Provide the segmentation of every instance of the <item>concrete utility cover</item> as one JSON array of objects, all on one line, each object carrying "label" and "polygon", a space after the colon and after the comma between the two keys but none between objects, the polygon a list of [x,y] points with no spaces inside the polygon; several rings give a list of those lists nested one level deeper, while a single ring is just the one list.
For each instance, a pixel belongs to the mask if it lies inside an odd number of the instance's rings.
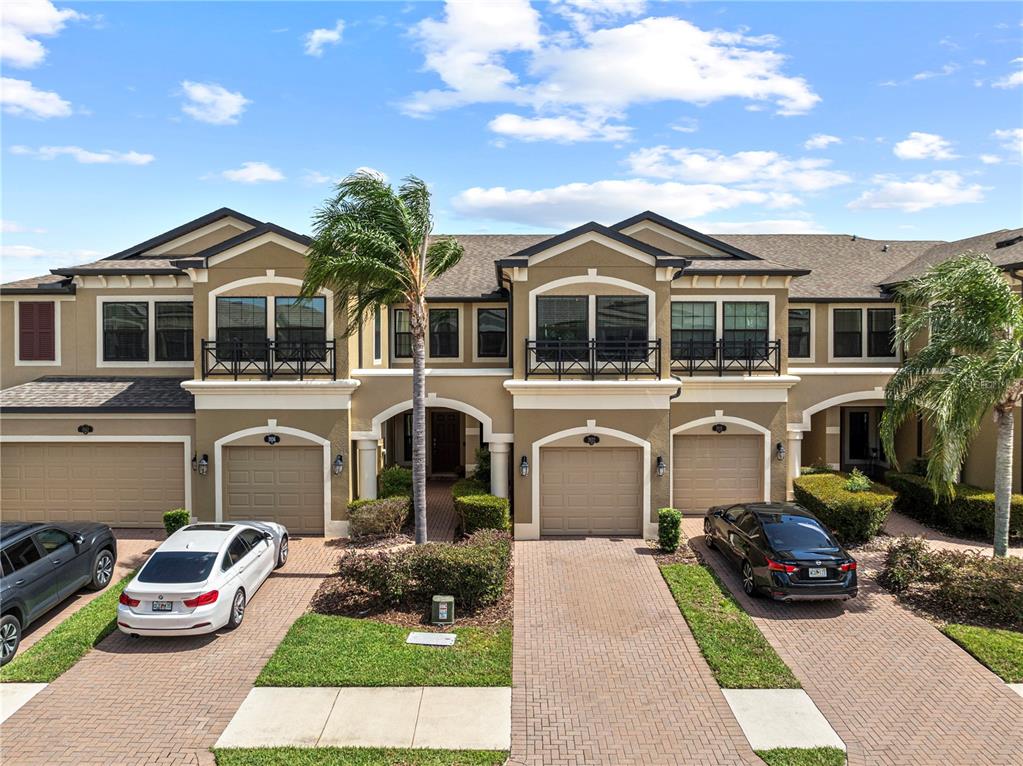
[{"label": "concrete utility cover", "polygon": [[406,642],[410,644],[445,647],[454,645],[456,638],[456,634],[452,633],[411,632],[408,637]]}]

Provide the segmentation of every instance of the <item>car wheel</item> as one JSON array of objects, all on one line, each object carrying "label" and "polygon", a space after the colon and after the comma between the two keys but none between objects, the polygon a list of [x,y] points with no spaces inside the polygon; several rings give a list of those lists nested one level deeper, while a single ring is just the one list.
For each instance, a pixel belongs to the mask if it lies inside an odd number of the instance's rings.
[{"label": "car wheel", "polygon": [[238,589],[235,594],[232,603],[229,619],[226,625],[228,630],[234,630],[240,626],[244,618],[246,606],[246,600],[244,590]]},{"label": "car wheel", "polygon": [[89,584],[89,588],[93,590],[103,590],[111,581],[113,576],[115,564],[113,553],[108,549],[103,549],[96,557],[93,563],[92,572],[92,578]]},{"label": "car wheel", "polygon": [[17,617],[11,614],[3,616],[0,620],[0,666],[6,665],[15,655],[19,646],[21,637],[21,624]]},{"label": "car wheel", "polygon": [[704,524],[704,540],[708,548],[713,549],[717,547],[713,536],[711,523],[709,519],[705,519]]},{"label": "car wheel", "polygon": [[287,561],[289,552],[289,539],[286,534],[282,537],[276,563],[275,569],[279,569],[285,565]]},{"label": "car wheel", "polygon": [[754,597],[758,594],[755,582],[753,570],[748,560],[744,560],[741,568],[742,586],[745,593],[749,596]]}]

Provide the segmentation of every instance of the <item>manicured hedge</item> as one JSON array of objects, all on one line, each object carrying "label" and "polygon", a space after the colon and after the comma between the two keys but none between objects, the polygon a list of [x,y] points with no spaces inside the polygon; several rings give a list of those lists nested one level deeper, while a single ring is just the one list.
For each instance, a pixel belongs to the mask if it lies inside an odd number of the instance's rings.
[{"label": "manicured hedge", "polygon": [[658,535],[659,547],[663,552],[672,553],[678,549],[680,537],[681,512],[674,508],[660,508],[658,512]]},{"label": "manicured hedge", "polygon": [[359,499],[349,502],[348,509],[351,536],[355,538],[371,535],[395,535],[400,531],[409,514],[411,503],[410,498],[405,496],[393,496],[379,499]]},{"label": "manicured hedge", "polygon": [[834,534],[840,542],[846,545],[857,545],[867,541],[879,533],[892,509],[896,493],[884,485],[874,484],[870,490],[851,492],[844,488],[849,475],[838,473],[821,473],[796,478],[793,483],[795,499],[819,518]]},{"label": "manicured hedge", "polygon": [[475,479],[466,478],[456,481],[452,486],[452,496],[456,499],[462,496],[471,495],[481,495],[489,493],[489,485]]},{"label": "manicured hedge", "polygon": [[396,465],[392,465],[382,470],[378,476],[378,498],[384,498],[398,496],[411,497],[412,491],[413,478],[411,469]]},{"label": "manicured hedge", "polygon": [[460,520],[460,525],[464,534],[471,534],[482,529],[491,529],[505,531],[510,530],[510,504],[508,499],[488,494],[471,494],[454,497],[454,504]]},{"label": "manicured hedge", "polygon": [[[955,484],[953,497],[937,498],[924,477],[909,473],[888,472],[885,480],[897,494],[894,509],[921,522],[952,534],[989,540],[994,536],[994,492],[980,489],[966,484]],[[1011,497],[1009,534],[1011,539],[1023,540],[1023,495],[1013,493]]]},{"label": "manicured hedge", "polygon": [[163,521],[166,533],[169,536],[190,523],[190,512],[186,509],[181,508],[167,511],[163,515]]}]

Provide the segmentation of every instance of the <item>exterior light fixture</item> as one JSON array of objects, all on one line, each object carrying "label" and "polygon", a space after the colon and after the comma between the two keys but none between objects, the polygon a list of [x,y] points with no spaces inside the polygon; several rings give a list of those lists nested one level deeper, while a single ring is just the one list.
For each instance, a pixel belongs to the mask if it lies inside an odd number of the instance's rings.
[{"label": "exterior light fixture", "polygon": [[722,423],[716,423],[711,429],[716,433],[721,434],[727,430],[727,426]]},{"label": "exterior light fixture", "polygon": [[664,460],[662,456],[658,456],[656,462],[656,470],[658,477],[663,477],[665,473],[666,469],[666,465]]},{"label": "exterior light fixture", "polygon": [[527,457],[523,455],[520,462],[519,466],[520,474],[524,477],[528,476],[529,472],[529,463]]},{"label": "exterior light fixture", "polygon": [[583,439],[584,443],[590,446],[597,444],[600,440],[599,436],[588,434]]},{"label": "exterior light fixture", "polygon": [[198,469],[198,461],[195,452],[191,461],[191,467],[193,472],[196,472]]},{"label": "exterior light fixture", "polygon": [[342,454],[337,454],[333,462],[332,467],[334,475],[339,475],[343,472],[344,466],[344,460]]},{"label": "exterior light fixture", "polygon": [[785,459],[787,452],[785,445],[780,441],[775,445],[776,458],[778,461],[782,461]]},{"label": "exterior light fixture", "polygon": [[86,436],[94,431],[94,429],[91,425],[87,424],[81,424],[77,429],[78,432],[84,436]]},{"label": "exterior light fixture", "polygon": [[201,458],[199,459],[197,464],[198,474],[202,476],[207,475],[208,471],[208,463],[209,463],[207,454],[203,454]]}]

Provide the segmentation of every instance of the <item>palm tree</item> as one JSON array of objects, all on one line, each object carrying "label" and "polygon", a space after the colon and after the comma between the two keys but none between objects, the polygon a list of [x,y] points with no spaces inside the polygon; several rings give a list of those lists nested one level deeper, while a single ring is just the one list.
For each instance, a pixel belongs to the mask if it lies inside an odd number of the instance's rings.
[{"label": "palm tree", "polygon": [[1023,396],[1023,302],[998,267],[985,255],[968,252],[930,268],[925,274],[896,287],[896,297],[902,309],[895,340],[905,348],[926,334],[926,344],[907,359],[886,385],[886,407],[880,426],[886,454],[895,456],[895,432],[910,416],[919,415],[934,431],[928,452],[927,481],[938,497],[949,496],[981,421],[991,411],[998,430],[994,471],[995,505],[994,555],[1007,555],[1012,476],[1014,408]]},{"label": "palm tree", "polygon": [[413,365],[412,388],[413,500],[417,544],[427,542],[426,499],[425,396],[425,341],[427,329],[426,294],[430,282],[452,268],[462,257],[463,247],[452,238],[431,238],[432,220],[429,189],[423,181],[413,176],[405,177],[396,191],[377,173],[362,170],[340,181],[333,196],[314,214],[314,238],[309,253],[302,294],[311,295],[324,286],[334,292],[336,310],[346,316],[346,337],[356,331],[377,308],[401,303],[409,310]]}]

